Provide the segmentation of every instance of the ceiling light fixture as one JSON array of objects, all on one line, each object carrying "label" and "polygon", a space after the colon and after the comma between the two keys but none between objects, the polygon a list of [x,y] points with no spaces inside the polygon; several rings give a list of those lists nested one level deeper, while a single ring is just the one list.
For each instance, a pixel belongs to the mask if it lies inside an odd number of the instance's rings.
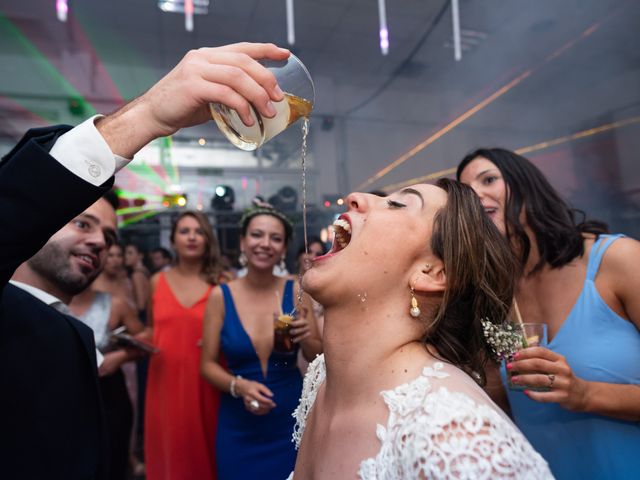
[{"label": "ceiling light fixture", "polygon": [[460,24],[459,7],[458,0],[451,0],[452,12],[453,35],[454,53],[454,58],[457,62],[461,60],[461,41]]},{"label": "ceiling light fixture", "polygon": [[289,45],[295,45],[295,35],[294,12],[294,0],[286,0],[287,32],[287,40]]},{"label": "ceiling light fixture", "polygon": [[158,0],[158,6],[163,12],[176,13],[183,13],[185,16],[185,29],[190,32],[194,30],[194,24],[193,19],[194,15],[204,15],[208,14],[209,0]]},{"label": "ceiling light fixture", "polygon": [[58,20],[62,22],[66,22],[68,14],[68,4],[67,0],[56,0],[56,11]]},{"label": "ceiling light fixture", "polygon": [[211,200],[211,206],[214,210],[219,211],[232,211],[234,207],[235,197],[235,193],[232,187],[225,185],[217,185],[214,191],[214,195]]},{"label": "ceiling light fixture", "polygon": [[185,14],[185,27],[186,31],[191,32],[193,31],[193,21],[194,7],[193,0],[185,0],[184,6]]},{"label": "ceiling light fixture", "polygon": [[380,29],[379,27],[380,47],[382,55],[387,55],[389,50],[389,37],[387,25],[385,0],[378,0],[379,19]]}]

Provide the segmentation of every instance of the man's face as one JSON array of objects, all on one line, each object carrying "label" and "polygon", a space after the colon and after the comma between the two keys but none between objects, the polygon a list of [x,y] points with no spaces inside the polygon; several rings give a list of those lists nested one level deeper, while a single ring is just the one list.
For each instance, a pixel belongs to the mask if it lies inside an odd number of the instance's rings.
[{"label": "man's face", "polygon": [[154,268],[154,269],[158,270],[164,267],[169,264],[169,259],[166,258],[161,252],[155,251],[150,254],[150,256],[151,262]]},{"label": "man's face", "polygon": [[111,205],[104,199],[100,199],[53,235],[41,250],[27,262],[31,269],[69,295],[74,295],[82,291],[92,282],[102,269],[106,256],[107,248],[115,242],[117,225],[115,212]]}]

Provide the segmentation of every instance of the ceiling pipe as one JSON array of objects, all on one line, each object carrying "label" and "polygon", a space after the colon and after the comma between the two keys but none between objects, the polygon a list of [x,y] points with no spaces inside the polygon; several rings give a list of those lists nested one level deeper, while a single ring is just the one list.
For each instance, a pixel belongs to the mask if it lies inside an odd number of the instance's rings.
[{"label": "ceiling pipe", "polygon": [[295,45],[295,35],[294,12],[294,0],[286,0],[287,32],[287,40],[289,45]]},{"label": "ceiling pipe", "polygon": [[454,54],[454,58],[456,61],[460,61],[462,56],[461,49],[461,39],[460,26],[459,7],[458,0],[451,0],[452,12],[453,34]]},{"label": "ceiling pipe", "polygon": [[184,6],[185,18],[185,28],[187,32],[192,32],[194,28],[193,15],[194,17],[194,0],[185,0]]},{"label": "ceiling pipe", "polygon": [[387,55],[389,50],[389,37],[387,25],[385,0],[378,0],[379,19],[380,29],[379,27],[380,47],[382,55]]}]

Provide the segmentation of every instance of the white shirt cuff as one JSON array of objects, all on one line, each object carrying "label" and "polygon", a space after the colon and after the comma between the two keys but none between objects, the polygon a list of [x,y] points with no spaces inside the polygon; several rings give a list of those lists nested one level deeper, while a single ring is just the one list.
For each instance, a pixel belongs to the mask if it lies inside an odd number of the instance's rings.
[{"label": "white shirt cuff", "polygon": [[95,126],[94,120],[101,115],[95,115],[58,138],[50,153],[60,164],[82,179],[96,186],[100,186],[131,161],[112,153],[108,145]]}]

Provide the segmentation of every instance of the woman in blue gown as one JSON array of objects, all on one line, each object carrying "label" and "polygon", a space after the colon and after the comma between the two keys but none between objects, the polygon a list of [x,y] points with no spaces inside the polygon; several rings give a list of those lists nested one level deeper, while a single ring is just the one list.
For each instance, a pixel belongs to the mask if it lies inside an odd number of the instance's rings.
[{"label": "woman in blue gown", "polygon": [[[247,275],[215,289],[210,296],[205,313],[201,369],[203,376],[223,393],[220,406],[217,439],[218,479],[271,478],[287,478],[295,463],[295,453],[292,437],[294,422],[292,415],[301,393],[302,381],[296,362],[299,348],[309,361],[321,352],[321,345],[309,297],[303,294],[298,301],[297,283],[273,274],[274,266],[282,262],[292,231],[292,225],[282,213],[262,203],[248,211],[241,220],[241,257],[247,269]],[[274,321],[281,312],[287,314],[295,311],[296,315],[290,322],[292,343],[285,348],[274,342]],[[226,368],[219,363],[220,357],[224,358]]]}]

